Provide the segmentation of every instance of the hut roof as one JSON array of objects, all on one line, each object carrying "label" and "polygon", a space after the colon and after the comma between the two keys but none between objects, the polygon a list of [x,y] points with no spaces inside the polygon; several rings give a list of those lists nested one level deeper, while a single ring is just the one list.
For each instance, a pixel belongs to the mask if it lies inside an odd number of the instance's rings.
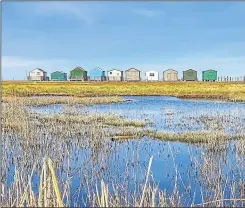
[{"label": "hut roof", "polygon": [[60,73],[66,73],[62,71],[55,71],[50,74],[57,73],[57,72]]},{"label": "hut roof", "polygon": [[218,72],[216,70],[210,69],[208,70],[204,70],[203,72],[211,71]]},{"label": "hut roof", "polygon": [[186,70],[183,72],[188,71],[197,71],[193,69],[189,69],[187,70]]},{"label": "hut roof", "polygon": [[78,66],[73,69],[72,70],[72,71],[76,70],[80,70],[85,71],[82,67]]},{"label": "hut roof", "polygon": [[146,71],[146,73],[148,72],[152,72],[157,73],[159,72],[152,70],[148,70],[150,71]]},{"label": "hut roof", "polygon": [[141,71],[135,68],[130,68],[125,71],[128,71],[133,69],[138,71]]},{"label": "hut roof", "polygon": [[112,71],[116,71],[123,72],[121,70],[117,69],[110,69],[112,70],[108,70],[108,72]]},{"label": "hut roof", "polygon": [[95,70],[99,70],[103,72],[104,70],[99,67],[96,67],[91,70],[91,71]]},{"label": "hut roof", "polygon": [[171,71],[169,70],[177,72],[179,71],[172,69],[168,69],[163,72]]},{"label": "hut roof", "polygon": [[45,71],[44,70],[39,68],[36,68],[31,71],[38,70],[39,70],[45,73],[47,72]]}]

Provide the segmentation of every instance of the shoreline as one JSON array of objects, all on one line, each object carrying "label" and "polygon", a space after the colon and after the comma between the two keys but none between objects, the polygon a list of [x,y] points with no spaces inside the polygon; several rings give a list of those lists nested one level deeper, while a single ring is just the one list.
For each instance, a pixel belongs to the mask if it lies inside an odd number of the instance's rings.
[{"label": "shoreline", "polygon": [[[68,98],[85,98],[83,99],[90,98],[99,98],[122,97],[132,97],[172,97],[177,98],[181,100],[185,100],[210,101],[218,101],[225,102],[236,103],[245,104],[245,100],[241,99],[235,100],[237,99],[224,98],[220,96],[207,96],[209,97],[201,96],[183,95],[179,96],[173,95],[160,95],[162,94],[154,95],[156,94],[140,95],[136,94],[130,95],[126,94],[120,95],[108,95],[88,96],[80,96],[65,94],[31,94],[33,95],[23,96],[2,96],[4,100],[6,98],[33,98],[31,99],[38,98],[36,99],[43,98],[63,98],[61,97]],[[123,103],[124,102],[132,102],[135,100],[128,99],[124,99]],[[111,102],[114,103],[118,103],[116,102]]]}]

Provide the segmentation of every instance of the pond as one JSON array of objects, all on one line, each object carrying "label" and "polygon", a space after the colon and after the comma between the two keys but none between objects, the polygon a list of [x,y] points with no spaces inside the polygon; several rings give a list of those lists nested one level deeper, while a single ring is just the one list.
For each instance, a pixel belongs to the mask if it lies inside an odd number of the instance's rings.
[{"label": "pond", "polygon": [[[96,105],[84,108],[83,109],[89,113],[101,114],[102,113],[111,113],[123,116],[128,119],[135,120],[152,121],[154,125],[149,128],[157,130],[161,130],[169,132],[181,132],[203,130],[213,130],[212,127],[206,125],[206,120],[211,120],[215,123],[220,122],[222,120],[226,133],[245,133],[245,129],[238,128],[245,123],[245,105],[241,103],[237,103],[217,101],[193,100],[185,100],[174,97],[152,96],[128,96],[123,98],[126,100],[133,100],[133,102],[113,103],[115,104]],[[47,106],[37,107],[30,108],[35,110],[35,112],[40,112],[49,114],[52,113],[62,113],[64,105],[51,105]]]},{"label": "pond", "polygon": [[[154,182],[158,184],[158,188],[162,190],[166,189],[168,194],[174,193],[175,182],[178,186],[179,192],[185,200],[184,204],[188,206],[192,202],[201,204],[204,193],[214,194],[216,188],[211,186],[219,181],[220,176],[225,176],[225,179],[220,182],[224,188],[225,198],[230,196],[231,192],[227,184],[244,179],[244,169],[245,161],[242,155],[238,161],[237,153],[234,149],[239,145],[239,141],[228,141],[224,144],[212,147],[209,147],[204,144],[190,144],[178,142],[166,142],[145,137],[140,139],[133,139],[122,142],[108,140],[95,156],[88,147],[79,149],[75,142],[70,148],[72,153],[70,157],[71,163],[71,171],[73,175],[71,186],[72,193],[82,184],[83,188],[89,179],[87,177],[95,177],[95,181],[103,179],[110,189],[112,188],[111,183],[123,184],[128,186],[128,190],[133,190],[141,184],[144,184],[149,161],[150,157],[153,156],[153,162],[151,168],[151,177],[150,182]],[[136,120],[152,121],[154,125],[145,127],[151,129],[169,132],[185,132],[207,130],[214,133],[218,130],[223,130],[228,134],[245,134],[245,111],[244,104],[215,101],[193,100],[183,100],[173,97],[151,96],[144,97],[136,96],[123,97],[133,102],[118,103],[85,107],[81,107],[90,114],[112,113],[126,117],[127,119]],[[62,113],[64,109],[64,105],[51,105],[42,107],[30,107],[32,111],[40,113]],[[79,195],[81,197],[78,201],[82,202],[82,197],[86,197],[87,192],[85,188]],[[75,197],[71,199],[71,203],[75,203]]]}]

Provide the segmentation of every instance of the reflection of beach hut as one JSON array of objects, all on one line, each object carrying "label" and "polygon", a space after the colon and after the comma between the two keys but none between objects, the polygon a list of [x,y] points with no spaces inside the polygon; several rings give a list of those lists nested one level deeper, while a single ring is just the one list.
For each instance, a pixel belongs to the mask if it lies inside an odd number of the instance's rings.
[{"label": "reflection of beach hut", "polygon": [[126,73],[126,81],[139,81],[141,80],[140,76],[140,72],[139,70],[134,68],[129,68],[131,69],[126,70],[125,75]]},{"label": "reflection of beach hut", "polygon": [[146,81],[158,81],[159,79],[159,73],[156,71],[150,70],[151,71],[147,71],[145,74],[146,78]]},{"label": "reflection of beach hut", "polygon": [[67,73],[66,73],[59,71],[54,71],[56,72],[52,72],[51,75],[51,80],[54,81],[66,81],[67,79]]},{"label": "reflection of beach hut", "polygon": [[117,69],[111,69],[113,70],[109,70],[107,76],[108,81],[123,81],[123,71],[121,71]]},{"label": "reflection of beach hut", "polygon": [[104,81],[106,80],[105,71],[100,68],[101,67],[97,67],[93,69],[89,72],[89,80],[94,81]]},{"label": "reflection of beach hut", "polygon": [[166,81],[178,81],[178,72],[177,71],[172,69],[169,69],[163,72],[163,80]]},{"label": "reflection of beach hut", "polygon": [[192,69],[187,69],[189,70],[183,71],[183,80],[186,81],[197,81],[198,80],[197,77],[197,71]]},{"label": "reflection of beach hut", "polygon": [[41,69],[37,68],[33,70],[29,73],[28,80],[35,81],[48,81],[49,79],[48,75],[47,77],[47,72]]},{"label": "reflection of beach hut", "polygon": [[71,72],[70,70],[70,81],[87,81],[87,71],[86,71],[81,67],[77,66],[79,67],[74,68]]},{"label": "reflection of beach hut", "polygon": [[205,81],[216,81],[217,79],[217,71],[213,70],[210,69],[210,70],[203,71],[202,74],[202,80]]}]

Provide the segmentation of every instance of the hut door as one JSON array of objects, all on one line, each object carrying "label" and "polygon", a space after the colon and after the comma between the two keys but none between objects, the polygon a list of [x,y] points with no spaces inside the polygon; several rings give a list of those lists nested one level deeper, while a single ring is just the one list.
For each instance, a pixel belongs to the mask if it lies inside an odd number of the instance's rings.
[{"label": "hut door", "polygon": [[137,77],[138,73],[137,75],[137,72],[132,72],[132,80],[138,80]]},{"label": "hut door", "polygon": [[167,80],[170,81],[172,80],[172,75],[173,74],[169,73],[167,75]]},{"label": "hut door", "polygon": [[171,81],[175,81],[175,74],[173,73],[171,73]]}]

